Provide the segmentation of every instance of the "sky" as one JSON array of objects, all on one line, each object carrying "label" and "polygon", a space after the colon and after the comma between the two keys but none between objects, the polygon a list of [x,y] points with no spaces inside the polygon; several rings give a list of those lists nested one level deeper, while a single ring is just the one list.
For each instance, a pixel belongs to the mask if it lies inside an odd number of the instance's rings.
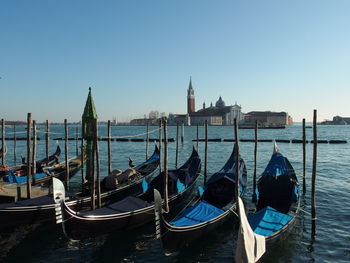
[{"label": "sky", "polygon": [[9,120],[26,120],[27,112],[32,112],[32,119],[56,121],[80,121],[90,85],[99,119],[106,120],[116,118],[119,122],[141,117],[153,110],[169,113],[187,113],[187,90],[190,77],[195,91],[196,110],[201,109],[204,101],[207,106],[221,96],[227,105],[240,104],[244,113],[255,110],[287,111],[297,123],[304,118],[311,122],[314,108],[318,110],[318,120],[331,119],[336,115],[350,117],[349,101],[350,97],[350,1],[346,0],[255,0],[178,0],[174,1],[158,0],[114,0],[110,1],[66,0],[0,0],[0,117]]}]

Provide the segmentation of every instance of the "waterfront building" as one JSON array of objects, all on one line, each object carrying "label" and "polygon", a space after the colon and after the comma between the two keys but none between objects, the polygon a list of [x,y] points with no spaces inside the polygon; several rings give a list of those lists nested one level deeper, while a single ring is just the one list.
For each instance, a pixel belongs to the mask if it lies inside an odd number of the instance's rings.
[{"label": "waterfront building", "polygon": [[203,104],[203,108],[197,111],[196,112],[195,105],[195,96],[191,78],[190,79],[189,86],[187,92],[187,114],[169,114],[169,125],[176,125],[176,123],[183,123],[186,125],[203,125],[207,121],[209,125],[232,125],[235,119],[240,120],[242,119],[241,106],[235,103],[235,105],[227,106],[226,105],[221,96],[220,96],[214,107],[211,102],[210,107],[206,107],[204,102]]},{"label": "waterfront building", "polygon": [[287,112],[281,112],[261,111],[252,111],[245,114],[244,115],[244,121],[243,123],[247,125],[254,125],[256,120],[258,121],[259,125],[266,127],[275,127],[279,126],[292,125],[293,121],[291,117],[292,116],[289,116]]}]

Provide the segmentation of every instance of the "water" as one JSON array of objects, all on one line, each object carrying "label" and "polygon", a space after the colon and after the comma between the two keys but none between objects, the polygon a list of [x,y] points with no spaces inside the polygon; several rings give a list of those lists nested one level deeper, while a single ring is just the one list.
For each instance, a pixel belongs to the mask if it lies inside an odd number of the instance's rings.
[{"label": "water", "polygon": [[[59,226],[46,225],[24,226],[11,233],[2,234],[0,244],[0,259],[4,262],[19,262],[24,260],[28,262],[233,262],[237,226],[228,224],[191,247],[168,257],[163,255],[159,242],[154,239],[154,225],[150,224],[138,229],[121,233],[115,233],[78,242],[66,240]],[[265,258],[264,262],[350,262],[350,237],[348,233],[350,220],[350,184],[349,177],[350,144],[318,144],[317,183],[317,236],[311,240],[311,216],[306,213],[301,213],[295,229],[286,241],[282,242],[277,249]],[[124,169],[128,167],[127,160],[130,155],[135,164],[145,161],[145,142],[112,142],[112,168]],[[221,168],[231,153],[233,145],[229,142],[209,142],[208,173],[210,174]],[[302,144],[279,143],[280,151],[287,156],[298,174],[299,182],[302,183]],[[259,139],[301,139],[301,126],[295,125],[282,130],[259,130]],[[344,139],[350,142],[350,126],[318,126],[318,139]],[[249,175],[248,190],[245,197],[248,201],[251,195],[254,143],[242,142],[240,146],[241,155],[245,159]],[[193,144],[192,139],[196,139],[196,127],[185,127],[185,140],[183,146],[180,142],[179,159],[180,166],[188,157]],[[306,146],[307,154],[307,194],[302,201],[304,210],[310,213],[310,183],[312,163],[312,144]],[[272,143],[259,143],[257,173],[261,173],[269,160],[272,152]],[[233,127],[209,127],[209,138],[233,139]],[[112,136],[138,135],[145,132],[145,127],[112,127]],[[101,141],[99,145],[101,158],[101,175],[105,177],[107,166],[107,143]],[[169,143],[169,166],[174,168],[176,143]],[[254,130],[239,130],[239,138],[244,139],[254,139]],[[63,126],[52,126],[51,131],[58,134],[52,134],[50,138],[63,137]],[[17,156],[26,155],[25,141],[17,141]],[[38,157],[45,156],[45,141],[41,139],[38,143]],[[7,161],[11,164],[13,141],[7,141],[8,148]],[[69,156],[75,156],[75,141],[69,141]],[[73,187],[78,187],[81,178],[79,172],[72,180]],[[204,142],[199,142],[199,155],[204,161]],[[169,127],[169,138],[176,138],[176,127]],[[99,129],[100,136],[106,136],[106,126]],[[69,132],[71,137],[75,137],[75,127],[70,127]],[[312,129],[307,129],[307,139],[312,140]],[[50,151],[53,152],[56,141],[50,140]],[[159,132],[155,131],[149,138],[157,138]],[[204,139],[204,131],[201,127],[199,137]],[[11,128],[7,128],[7,136],[11,137]],[[150,143],[149,156],[153,150],[153,143]],[[65,142],[58,141],[63,151]],[[19,131],[24,131],[24,127],[17,127]],[[39,132],[40,137],[44,138],[44,134]],[[151,132],[157,127],[150,127]],[[145,138],[145,135],[135,137]],[[43,126],[38,129],[44,131]]]}]

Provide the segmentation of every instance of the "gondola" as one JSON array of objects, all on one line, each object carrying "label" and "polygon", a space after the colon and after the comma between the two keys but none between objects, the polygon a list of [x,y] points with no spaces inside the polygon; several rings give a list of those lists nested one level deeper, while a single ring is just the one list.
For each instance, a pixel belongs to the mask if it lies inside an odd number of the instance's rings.
[{"label": "gondola", "polygon": [[[231,155],[223,167],[217,172],[213,174],[203,188],[199,188],[196,198],[188,204],[187,208],[171,221],[167,220],[161,209],[161,203],[156,204],[157,208],[155,210],[157,214],[156,217],[157,238],[161,241],[163,250],[166,255],[188,246],[194,241],[204,237],[209,233],[214,231],[221,225],[226,222],[233,214],[236,204],[235,183],[236,185],[236,174],[235,167],[236,163],[234,150]],[[242,196],[245,192],[247,177],[247,171],[244,161],[241,157],[239,163],[240,173],[240,195]]]},{"label": "gondola", "polygon": [[[22,163],[22,164],[10,167],[6,169],[2,169],[0,173],[4,182],[17,183],[22,183],[26,181],[27,167],[26,163]],[[44,158],[36,162],[36,169],[35,173],[39,174],[44,172],[44,168],[47,167],[55,165],[58,161],[59,155],[60,157],[61,151],[60,146],[58,145],[54,154],[50,155],[48,158]],[[43,174],[42,177],[44,176]]]},{"label": "gondola", "polygon": [[[51,180],[52,177],[60,178],[61,180],[65,179],[66,173],[66,166],[65,161],[58,163],[51,166],[43,167],[42,172],[34,174],[30,176],[30,181],[32,185],[47,183]],[[78,171],[82,165],[82,155],[80,155],[75,157],[68,160],[69,174],[69,178],[72,178]],[[13,173],[5,177],[4,181],[9,183],[26,184],[27,180],[27,176],[19,176]],[[84,154],[84,160],[86,157]]]},{"label": "gondola", "polygon": [[[52,194],[39,197],[6,204],[0,204],[0,229],[4,228],[17,226],[23,224],[31,224],[40,222],[55,221],[55,203]],[[104,205],[119,199],[131,193],[140,192],[142,191],[141,186],[145,179],[149,180],[158,166],[159,162],[159,151],[156,145],[154,152],[150,158],[136,167],[141,170],[142,176],[137,176],[131,181],[118,185],[115,189],[107,191],[101,193],[101,203]],[[90,196],[87,196],[82,193],[70,193],[66,192],[66,204],[71,207],[77,210],[86,210],[90,205],[91,200]]]},{"label": "gondola", "polygon": [[[298,181],[294,170],[288,159],[279,152],[275,142],[272,156],[268,164],[257,183],[256,195],[257,199],[255,212],[248,215],[247,220],[245,218],[244,207],[240,207],[241,226],[238,241],[236,256],[237,263],[246,258],[253,258],[255,263],[265,251],[267,252],[272,251],[275,245],[287,237],[295,225],[300,206],[299,189]],[[250,237],[254,236],[253,240],[258,240],[258,244],[249,241],[249,237],[241,235],[244,233],[250,233]],[[250,244],[247,249],[243,244]],[[249,251],[250,246],[253,251]],[[257,257],[256,253],[260,254]]]},{"label": "gondola", "polygon": [[[57,223],[62,223],[63,231],[68,238],[76,240],[111,233],[119,230],[123,230],[137,227],[154,220],[154,210],[153,189],[157,189],[163,194],[164,182],[164,172],[160,172],[148,185],[148,189],[141,194],[136,196],[131,195],[124,198],[119,201],[102,208],[86,212],[77,212],[70,208],[65,201],[65,193],[63,184],[58,180],[54,180],[54,194],[57,205],[56,209]],[[195,185],[195,182],[199,175],[201,167],[201,161],[194,147],[190,158],[178,169],[168,171],[169,180],[168,189],[169,197],[168,201],[169,207],[174,207],[180,204],[190,196]]]}]

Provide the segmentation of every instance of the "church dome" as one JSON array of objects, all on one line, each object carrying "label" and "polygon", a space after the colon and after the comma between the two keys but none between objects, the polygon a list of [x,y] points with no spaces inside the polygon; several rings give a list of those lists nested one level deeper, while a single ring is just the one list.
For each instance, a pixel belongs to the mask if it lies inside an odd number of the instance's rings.
[{"label": "church dome", "polygon": [[225,107],[225,103],[222,99],[221,96],[220,96],[218,101],[217,101],[215,105],[216,105],[216,107],[220,108]]}]

